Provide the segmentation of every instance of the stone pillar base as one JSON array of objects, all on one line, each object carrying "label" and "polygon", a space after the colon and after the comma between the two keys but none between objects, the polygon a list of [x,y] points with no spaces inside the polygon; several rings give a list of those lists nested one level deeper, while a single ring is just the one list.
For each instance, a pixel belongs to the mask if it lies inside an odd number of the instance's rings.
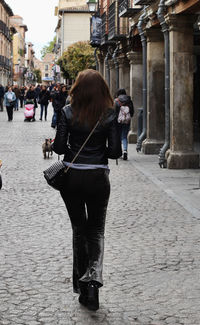
[{"label": "stone pillar base", "polygon": [[130,131],[128,135],[128,143],[133,144],[137,143],[137,133],[132,131]]},{"label": "stone pillar base", "polygon": [[174,152],[170,151],[168,156],[167,159],[167,168],[172,169],[196,169],[200,167],[199,156],[200,155],[194,152]]},{"label": "stone pillar base", "polygon": [[162,147],[164,143],[164,141],[161,141],[153,139],[147,139],[143,141],[142,146],[142,150],[144,154],[159,154],[160,150]]}]

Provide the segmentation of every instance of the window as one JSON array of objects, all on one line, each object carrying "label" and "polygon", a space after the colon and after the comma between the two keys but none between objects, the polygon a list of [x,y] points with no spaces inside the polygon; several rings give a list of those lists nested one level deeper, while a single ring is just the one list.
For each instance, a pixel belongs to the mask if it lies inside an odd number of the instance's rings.
[{"label": "window", "polygon": [[48,77],[49,76],[48,73],[45,73],[45,77]]},{"label": "window", "polygon": [[45,71],[48,71],[49,68],[48,65],[45,65]]}]

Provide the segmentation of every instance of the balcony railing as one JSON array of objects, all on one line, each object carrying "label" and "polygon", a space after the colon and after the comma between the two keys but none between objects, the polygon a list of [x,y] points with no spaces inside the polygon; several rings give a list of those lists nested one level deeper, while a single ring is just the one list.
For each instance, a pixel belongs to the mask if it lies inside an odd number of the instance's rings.
[{"label": "balcony railing", "polygon": [[108,18],[106,13],[105,11],[101,17],[102,19],[102,26],[101,41],[101,45],[105,44],[107,40],[108,32],[107,34],[108,26]]},{"label": "balcony railing", "polygon": [[0,66],[5,69],[10,70],[10,59],[7,58],[7,57],[0,55]]},{"label": "balcony railing", "polygon": [[137,5],[149,5],[153,3],[155,1],[153,0],[134,0],[134,4]]},{"label": "balcony railing", "polygon": [[135,5],[134,0],[119,0],[119,17],[131,17],[136,13],[141,10],[142,7],[137,5]]},{"label": "balcony railing", "polygon": [[10,36],[10,32],[8,27],[1,19],[0,21],[0,33],[3,33],[6,38],[10,41],[11,40]]},{"label": "balcony railing", "polygon": [[108,40],[115,40],[123,38],[125,38],[128,33],[128,25],[126,21],[122,18],[122,19],[119,18],[118,5],[117,1],[115,1],[110,5],[108,15],[109,15],[108,20],[109,29],[108,34]]},{"label": "balcony railing", "polygon": [[116,1],[112,3],[109,8],[108,17],[109,26],[108,39],[111,40],[109,39],[114,39],[115,35],[118,34],[118,27],[116,23],[116,17],[117,19],[116,13],[117,15],[116,9],[116,5],[117,5]]}]

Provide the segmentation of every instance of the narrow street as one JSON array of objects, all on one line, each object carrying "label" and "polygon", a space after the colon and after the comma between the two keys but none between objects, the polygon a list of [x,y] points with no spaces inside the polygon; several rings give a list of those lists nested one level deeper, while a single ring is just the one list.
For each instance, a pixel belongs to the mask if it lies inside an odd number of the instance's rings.
[{"label": "narrow street", "polygon": [[3,187],[0,193],[0,300],[0,325],[15,325],[19,324],[34,325],[110,324],[117,325],[125,324],[136,325],[200,325],[200,284],[199,280],[200,264],[199,258],[200,248],[200,221],[182,207],[140,171],[135,167],[131,151],[133,145],[130,145],[129,161],[120,160],[118,165],[110,161],[112,190],[107,219],[104,271],[104,286],[100,291],[100,308],[98,312],[89,312],[79,305],[77,295],[73,294],[71,277],[72,265],[71,232],[69,220],[63,203],[58,193],[47,186],[42,171],[57,159],[55,153],[51,159],[44,160],[41,146],[46,137],[54,137],[55,132],[50,126],[52,111],[50,105],[47,122],[39,122],[39,111],[37,111],[35,123],[23,123],[23,110],[14,113],[14,121],[8,124],[5,110],[0,116],[0,141],[3,181]]}]

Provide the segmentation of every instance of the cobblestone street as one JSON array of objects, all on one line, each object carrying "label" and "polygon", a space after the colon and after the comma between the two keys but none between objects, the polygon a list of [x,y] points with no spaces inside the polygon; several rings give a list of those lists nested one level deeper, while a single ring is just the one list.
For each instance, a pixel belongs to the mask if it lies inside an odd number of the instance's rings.
[{"label": "cobblestone street", "polygon": [[23,110],[15,111],[13,122],[7,122],[6,112],[0,112],[0,157],[3,163],[2,171],[3,185],[0,195],[0,325],[71,325],[75,324],[86,325],[96,324],[129,325],[200,325],[200,220],[191,214],[135,166],[130,144],[130,153],[128,161],[119,160],[118,167],[114,161],[110,161],[111,172],[110,176],[112,188],[107,218],[104,265],[104,286],[100,291],[100,309],[96,312],[90,312],[79,305],[76,294],[72,293],[72,262],[71,229],[66,210],[58,192],[50,188],[44,180],[42,171],[56,160],[57,156],[44,160],[42,153],[42,144],[45,138],[55,136],[55,131],[50,127],[52,110],[50,105],[47,122],[39,121],[39,107],[37,110],[35,123],[24,123]]}]

